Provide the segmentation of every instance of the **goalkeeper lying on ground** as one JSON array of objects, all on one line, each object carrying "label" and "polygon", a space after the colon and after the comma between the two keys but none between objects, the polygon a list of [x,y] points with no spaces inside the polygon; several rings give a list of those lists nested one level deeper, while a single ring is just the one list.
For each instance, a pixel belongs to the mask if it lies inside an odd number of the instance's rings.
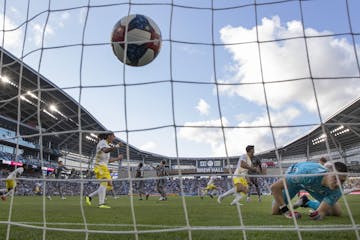
[{"label": "goalkeeper lying on ground", "polygon": [[[336,175],[335,172],[343,173],[348,171],[345,164],[340,162],[335,162],[333,165],[333,169],[328,169],[317,163],[307,162],[301,162],[293,165],[289,167],[286,173],[285,179],[281,179],[271,185],[271,190],[275,200],[272,209],[272,214],[275,215],[283,214],[286,218],[292,218],[293,215],[287,206],[289,199],[287,199],[285,191],[285,182],[288,189],[290,200],[301,190],[307,191],[310,195],[316,199],[316,202],[308,199],[306,202],[302,199],[294,205],[294,208],[299,206],[312,208],[314,211],[309,215],[311,219],[316,220],[322,219],[326,216],[341,216],[341,210],[340,206],[337,202],[342,195],[339,185],[339,180],[342,185],[346,179],[346,175]],[[326,175],[312,176],[297,176],[295,175],[314,174],[323,174],[325,173],[330,173]],[[294,215],[297,219],[301,217],[300,213],[294,211]]]}]

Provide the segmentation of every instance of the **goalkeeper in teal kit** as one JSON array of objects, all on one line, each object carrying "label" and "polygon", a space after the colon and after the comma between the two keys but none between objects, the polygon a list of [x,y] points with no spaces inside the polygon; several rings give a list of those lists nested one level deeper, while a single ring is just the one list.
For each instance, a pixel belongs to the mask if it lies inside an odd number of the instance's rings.
[{"label": "goalkeeper in teal kit", "polygon": [[[309,216],[314,220],[318,220],[322,219],[326,216],[341,216],[341,210],[340,206],[337,202],[342,195],[339,185],[344,183],[347,176],[340,174],[348,171],[345,164],[340,162],[336,162],[330,166],[325,167],[317,163],[309,162],[303,162],[301,163],[297,163],[289,167],[286,172],[285,179],[281,179],[271,185],[271,190],[275,200],[273,204],[272,213],[274,215],[278,215],[282,214],[289,219],[293,217],[300,218],[301,214],[295,211],[292,214],[287,205],[289,201],[286,196],[285,187],[285,182],[288,190],[290,199],[292,199],[299,191],[304,190],[308,192],[315,200],[308,199],[305,195],[294,204],[294,208],[301,207],[308,207],[313,209]],[[313,174],[323,174],[324,175],[315,175]],[[305,176],[308,174],[312,174],[309,176]]]}]

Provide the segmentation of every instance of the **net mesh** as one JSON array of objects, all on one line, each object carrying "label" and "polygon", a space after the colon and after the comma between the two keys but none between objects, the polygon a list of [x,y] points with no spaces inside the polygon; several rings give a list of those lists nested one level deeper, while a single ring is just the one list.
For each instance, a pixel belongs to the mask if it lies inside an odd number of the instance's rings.
[{"label": "net mesh", "polygon": [[[312,0],[262,1],[160,1],[156,2],[126,1],[108,1],[101,3],[92,1],[66,2],[47,1],[40,4],[30,0],[20,3],[4,0],[1,9],[1,47],[19,59],[19,68],[11,70],[18,72],[18,79],[5,78],[14,62],[6,63],[2,50],[0,74],[3,82],[17,89],[17,94],[1,100],[0,104],[3,108],[15,101],[16,130],[15,136],[6,137],[2,140],[13,141],[16,147],[15,161],[20,161],[22,139],[37,139],[41,169],[46,168],[47,160],[44,154],[50,146],[44,146],[42,138],[52,136],[68,136],[60,144],[63,151],[67,152],[66,142],[75,137],[79,140],[76,154],[83,155],[89,151],[83,148],[84,134],[100,133],[99,129],[92,129],[90,123],[83,120],[84,106],[94,114],[107,116],[100,119],[105,124],[118,123],[113,130],[127,144],[135,144],[146,134],[167,138],[163,148],[171,148],[169,154],[173,156],[172,164],[179,166],[185,165],[181,159],[191,147],[181,145],[180,138],[194,137],[205,130],[203,141],[209,140],[217,155],[225,156],[224,161],[228,173],[216,175],[232,176],[234,164],[231,159],[238,144],[234,144],[234,137],[249,136],[255,131],[268,140],[269,145],[261,146],[274,149],[281,173],[285,170],[278,148],[291,138],[283,137],[281,130],[288,129],[301,132],[315,126],[320,126],[324,135],[332,125],[327,125],[324,120],[329,116],[329,101],[334,100],[330,94],[323,97],[325,91],[333,92],[327,85],[338,87],[350,85],[342,91],[350,96],[337,104],[338,108],[357,96],[356,85],[359,79],[360,67],[358,55],[359,28],[356,10],[360,5],[355,1],[340,0],[333,3]],[[230,211],[238,217],[238,222],[223,225],[220,219],[218,225],[193,224],[190,212],[194,208],[201,208],[186,198],[187,181],[180,167],[173,177],[177,179],[181,210],[178,216],[168,218],[183,218],[183,224],[143,224],[143,219],[137,213],[136,190],[133,186],[138,180],[133,177],[131,161],[134,157],[126,144],[126,161],[119,166],[119,171],[124,170],[125,174],[114,180],[114,184],[128,190],[130,202],[126,207],[130,221],[110,223],[102,220],[106,215],[94,219],[87,211],[84,197],[92,183],[97,185],[99,181],[86,179],[81,173],[80,179],[48,179],[43,173],[42,178],[20,178],[32,186],[36,181],[42,184],[41,215],[37,220],[29,221],[12,217],[17,207],[15,198],[11,195],[7,217],[0,216],[1,234],[5,234],[5,240],[11,239],[12,232],[21,229],[36,229],[42,232],[41,238],[46,240],[51,232],[83,233],[80,238],[89,239],[93,236],[131,235],[136,239],[155,233],[185,232],[184,239],[199,239],[197,232],[215,232],[219,231],[241,233],[244,240],[252,237],[253,232],[269,232],[270,236],[283,231],[295,233],[294,238],[303,239],[306,232],[349,231],[355,239],[359,239],[359,225],[352,213],[352,207],[344,194],[343,201],[349,221],[345,224],[322,223],[314,225],[303,225],[294,217],[292,225],[272,224],[258,225],[243,217],[246,206],[237,205]],[[140,12],[153,17],[162,30],[162,49],[157,59],[148,66],[134,69],[122,64],[115,58],[106,64],[101,64],[111,54],[111,43],[108,39],[111,26],[104,27],[102,21],[116,23],[121,17]],[[48,192],[62,182],[79,190],[73,193],[80,198],[76,202],[77,215],[76,222],[65,222],[49,216]],[[212,101],[216,107],[216,120],[193,122],[187,120],[188,109],[178,103],[186,100],[185,92],[199,96],[204,92],[213,92]],[[243,101],[227,103],[226,94],[239,96],[261,106],[264,120],[231,125],[226,117],[232,108],[244,108],[251,114],[252,105]],[[75,99],[78,104],[72,110],[73,116],[67,116],[55,107],[50,112],[44,95],[60,89]],[[290,108],[280,113],[276,105],[283,106],[297,95],[303,95],[295,102],[303,108],[310,109],[309,120],[287,122],[277,118],[289,118],[299,113]],[[21,133],[21,125],[28,122],[22,116],[22,108],[31,104],[37,133],[33,134]],[[44,114],[61,122],[65,119],[72,122],[67,129],[51,131],[58,123],[45,129]],[[36,80],[32,89],[22,85],[29,65],[33,69]],[[56,88],[42,84],[43,75],[57,83]],[[335,156],[329,145],[330,139],[324,138],[328,156]],[[79,169],[86,169],[92,165],[91,160],[86,162],[80,161]],[[147,206],[150,212],[167,206]],[[259,178],[281,177],[281,174],[259,176]],[[153,181],[163,178],[149,176],[145,181]],[[346,122],[336,123],[351,127],[357,124]],[[141,121],[134,121],[143,114],[149,116]],[[212,134],[217,135],[217,142],[211,142]],[[151,99],[154,95],[162,96],[163,100]],[[95,108],[96,101],[100,101],[100,110]],[[318,12],[329,11],[319,18]],[[248,137],[250,141],[260,140],[254,137]],[[189,174],[196,177],[200,174]]]}]

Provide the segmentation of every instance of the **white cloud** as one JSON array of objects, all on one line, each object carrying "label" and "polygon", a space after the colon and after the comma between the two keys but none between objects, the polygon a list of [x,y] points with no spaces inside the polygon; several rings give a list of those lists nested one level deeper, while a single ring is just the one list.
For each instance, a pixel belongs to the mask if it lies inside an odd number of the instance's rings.
[{"label": "white cloud", "polygon": [[67,11],[64,12],[63,11],[58,22],[58,26],[62,28],[65,26],[66,19],[67,21],[70,17],[70,13]]},{"label": "white cloud", "polygon": [[202,115],[208,115],[209,113],[210,106],[204,99],[200,99],[196,107],[195,107],[199,112]]},{"label": "white cloud", "polygon": [[[231,128],[225,129],[226,145],[229,156],[242,155],[247,144],[254,144],[256,147],[256,151],[259,152],[274,148],[274,144],[271,131],[270,132],[268,117],[266,113],[265,113],[251,122],[243,121],[237,124],[237,128]],[[186,127],[180,129],[179,136],[181,139],[198,143],[204,143],[210,145],[212,150],[212,156],[226,156],[225,148],[220,118],[216,120],[198,122],[188,122],[184,124]],[[273,125],[286,125],[290,124],[292,120],[299,116],[300,111],[295,108],[288,108],[282,111],[278,111],[271,114],[271,120]],[[281,128],[274,131],[277,147],[281,146],[292,139],[293,134],[289,134],[294,130],[287,128]],[[223,116],[223,126],[229,126],[228,120]],[[212,128],[200,127],[203,126],[215,126],[220,128]],[[188,126],[199,126],[198,128]]]},{"label": "white cloud", "polygon": [[[21,49],[23,37],[23,33],[21,29],[22,28],[20,28],[16,30],[14,29],[18,27],[17,26],[11,19],[6,16],[5,17],[5,31],[4,44],[4,48],[8,50],[14,54],[17,55],[21,53]],[[0,26],[3,26],[4,15],[0,13]],[[4,32],[2,31],[1,30],[0,35],[1,46],[3,45],[2,42]]]},{"label": "white cloud", "polygon": [[[305,46],[303,39],[293,39],[286,41],[269,42],[261,44],[262,68],[265,83],[269,83],[281,80],[301,78],[305,78],[305,80],[284,83],[266,84],[265,86],[269,107],[280,110],[290,104],[298,103],[312,113],[317,111],[313,86],[311,82]],[[343,38],[330,37],[308,38],[308,46],[312,77],[319,78],[349,76],[358,76],[357,67],[352,44]],[[360,89],[357,79],[346,80],[342,79],[322,79],[315,82],[316,90],[322,115],[325,118],[353,99],[359,97]],[[262,81],[259,57],[258,46],[254,44],[229,45],[225,47],[232,54],[233,66],[226,69],[231,69],[231,76],[227,72],[227,77],[219,81],[226,83],[253,83]],[[267,40],[291,37],[298,37],[302,35],[302,24],[298,21],[287,22],[285,26],[281,23],[280,18],[276,16],[271,19],[264,18],[258,27],[260,40]],[[262,84],[250,84],[235,86],[225,86],[220,88],[222,94],[237,95],[260,105],[265,105],[264,89]],[[256,28],[247,29],[242,27],[236,27],[226,26],[220,31],[222,42],[227,43],[254,41],[256,34]],[[308,27],[305,34],[313,36],[332,34],[327,31],[321,32]]]},{"label": "white cloud", "polygon": [[[226,83],[244,83],[238,86],[230,85],[220,87],[221,93],[234,97],[238,96],[258,105],[262,106],[266,104],[264,90],[266,90],[267,103],[270,108],[272,125],[292,126],[294,120],[301,115],[299,105],[309,113],[316,113],[317,110],[313,85],[309,78],[326,78],[315,82],[315,89],[323,118],[327,117],[351,100],[359,96],[360,86],[354,79],[344,80],[340,76],[354,76],[358,74],[352,45],[345,39],[340,39],[333,37],[323,37],[321,38],[309,38],[307,43],[311,68],[311,75],[309,69],[304,39],[294,39],[286,41],[267,42],[261,45],[261,69],[257,44],[235,44],[227,45],[226,48],[232,56],[232,64],[225,67],[226,72],[220,81]],[[269,128],[269,119],[266,112],[258,116],[245,117],[243,112],[234,113],[235,120],[239,122],[235,125],[241,128],[225,128],[226,147],[229,155],[236,155],[243,154],[245,146],[249,144],[254,144],[258,152],[273,149],[274,145],[272,134],[274,134],[277,148],[302,135],[301,129],[285,128]],[[198,143],[204,143],[211,146],[213,156],[222,156],[226,155],[222,130],[218,128],[182,128],[179,135],[182,139]],[[260,40],[265,41],[276,39],[302,36],[302,26],[300,21],[291,21],[282,26],[279,16],[271,19],[264,18],[258,27]],[[227,44],[252,41],[256,41],[256,28],[248,29],[241,27],[226,26],[220,31],[222,41]],[[203,122],[187,122],[184,126],[220,126],[220,119]],[[320,32],[314,29],[308,28],[305,34],[313,36],[332,34],[326,31]],[[298,81],[277,82],[289,79],[302,79]],[[223,120],[224,126],[228,126],[228,121],[224,116]],[[338,76],[340,79],[325,79]],[[201,110],[199,101],[197,109]],[[263,80],[265,85],[261,84]]]},{"label": "white cloud", "polygon": [[[221,128],[221,123],[220,118],[216,120],[203,121],[195,122],[188,122],[184,123],[185,127],[180,129],[179,134],[179,138],[186,140],[191,141],[198,143],[202,143],[209,144],[212,149],[218,149],[223,141],[222,133]],[[223,126],[228,126],[228,120],[223,117],[222,120]],[[206,128],[202,126],[212,127],[210,128]]]},{"label": "white cloud", "polygon": [[[32,33],[33,33],[32,38],[36,46],[41,46],[42,38],[44,29],[44,25],[38,23],[34,23],[31,25]],[[51,25],[47,24],[46,27],[45,33],[45,37],[51,36],[55,34],[55,32],[52,27]]]},{"label": "white cloud", "polygon": [[15,14],[18,14],[18,10],[14,7],[11,6],[10,9],[11,12]]},{"label": "white cloud", "polygon": [[156,150],[158,146],[157,145],[155,142],[151,141],[150,141],[146,143],[141,146],[140,147],[141,150],[148,151],[152,151]]},{"label": "white cloud", "polygon": [[79,18],[79,22],[80,24],[84,24],[85,23],[86,15],[88,11],[88,8],[82,8],[80,9]]}]

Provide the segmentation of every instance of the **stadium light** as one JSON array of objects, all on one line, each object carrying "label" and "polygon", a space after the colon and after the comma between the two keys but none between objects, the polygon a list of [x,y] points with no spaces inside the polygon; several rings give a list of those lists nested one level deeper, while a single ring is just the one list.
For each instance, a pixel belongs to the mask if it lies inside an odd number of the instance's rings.
[{"label": "stadium light", "polygon": [[348,132],[351,131],[347,128],[348,129],[345,129],[341,131],[334,134],[334,136],[338,136]]},{"label": "stadium light", "polygon": [[99,137],[93,133],[90,133],[91,136],[97,139]]},{"label": "stadium light", "polygon": [[72,122],[77,126],[79,126],[79,124],[77,122],[70,118],[67,119]]},{"label": "stadium light", "polygon": [[[38,100],[39,98],[34,94],[30,91],[25,92],[32,98]],[[40,103],[41,102],[45,104],[45,101],[44,101],[40,99]]]},{"label": "stadium light", "polygon": [[30,91],[27,91],[27,94],[33,98],[36,99],[38,99],[38,97]]},{"label": "stadium light", "polygon": [[36,106],[36,104],[35,104],[25,97],[26,96],[21,95],[20,98],[22,100],[34,106]]},{"label": "stadium light", "polygon": [[97,142],[96,139],[94,139],[91,137],[87,135],[86,138],[88,140],[93,142]]},{"label": "stadium light", "polygon": [[4,83],[9,84],[17,88],[18,88],[18,85],[11,81],[8,77],[4,76],[0,76],[1,81]]},{"label": "stadium light", "polygon": [[312,144],[315,145],[325,141],[327,137],[327,135],[325,134],[320,135],[319,137],[312,139]]},{"label": "stadium light", "polygon": [[344,126],[342,125],[330,131],[331,134],[333,134],[340,131],[340,130],[344,129]]},{"label": "stadium light", "polygon": [[2,82],[7,83],[11,82],[10,81],[6,76],[1,76],[0,79],[1,77]]},{"label": "stadium light", "polygon": [[51,104],[49,107],[49,109],[53,112],[55,112],[62,116],[63,118],[68,119],[67,115],[66,117],[62,112],[60,112],[54,104]]},{"label": "stadium light", "polygon": [[56,112],[58,111],[55,105],[50,105],[49,108],[51,111]]},{"label": "stadium light", "polygon": [[[342,125],[338,127],[331,130],[330,133],[331,134],[335,136],[335,137],[349,132],[350,130]],[[325,141],[327,137],[326,133],[319,136],[319,137],[312,139],[312,144],[315,145]]]},{"label": "stadium light", "polygon": [[58,118],[49,112],[45,109],[43,109],[44,114],[45,113],[56,120],[58,120]]}]

